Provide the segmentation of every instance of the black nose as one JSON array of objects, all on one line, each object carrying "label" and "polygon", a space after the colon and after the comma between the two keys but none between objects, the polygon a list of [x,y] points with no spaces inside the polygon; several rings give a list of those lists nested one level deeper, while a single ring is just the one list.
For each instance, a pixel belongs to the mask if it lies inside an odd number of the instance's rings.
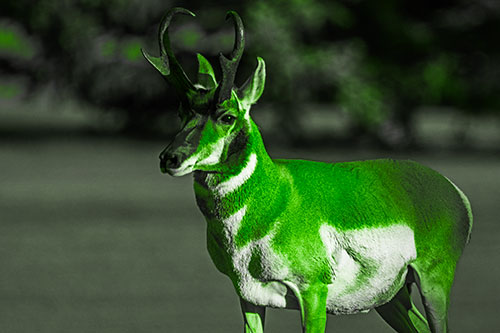
[{"label": "black nose", "polygon": [[160,160],[160,167],[163,172],[166,172],[166,169],[175,169],[179,167],[180,165],[181,157],[174,153],[164,152],[159,156]]}]

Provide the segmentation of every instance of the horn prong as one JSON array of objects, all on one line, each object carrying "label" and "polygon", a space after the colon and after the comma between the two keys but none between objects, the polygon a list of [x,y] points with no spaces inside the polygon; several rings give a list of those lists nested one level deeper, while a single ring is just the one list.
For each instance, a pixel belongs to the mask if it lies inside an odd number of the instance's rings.
[{"label": "horn prong", "polygon": [[143,55],[149,63],[159,71],[163,76],[167,76],[170,74],[170,70],[168,64],[168,58],[161,57],[155,57],[150,54],[145,49],[141,48],[141,51]]},{"label": "horn prong", "polygon": [[155,67],[172,86],[176,89],[179,96],[183,102],[186,102],[196,89],[196,88],[187,76],[179,62],[176,58],[171,48],[170,39],[168,35],[168,31],[172,18],[177,14],[181,14],[195,16],[194,13],[186,9],[179,7],[175,7],[168,11],[163,17],[159,27],[158,34],[160,50],[160,57],[155,57],[151,55],[143,50],[143,54],[148,61]]}]

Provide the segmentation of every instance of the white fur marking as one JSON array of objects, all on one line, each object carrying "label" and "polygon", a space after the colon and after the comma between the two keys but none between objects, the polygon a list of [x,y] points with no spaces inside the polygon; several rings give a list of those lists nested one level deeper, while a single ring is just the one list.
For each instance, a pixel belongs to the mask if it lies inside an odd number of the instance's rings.
[{"label": "white fur marking", "polygon": [[[347,284],[355,280],[359,272],[360,266],[358,263],[353,260],[339,242],[334,228],[325,224],[320,227],[320,236],[325,247],[327,256],[331,270],[334,275],[332,279],[337,284]],[[340,267],[341,267],[342,271],[338,271]]]},{"label": "white fur marking", "polygon": [[261,264],[264,269],[263,275],[272,275],[274,280],[284,280],[288,274],[288,270],[287,266],[283,264],[283,259],[274,252],[271,247],[271,241],[274,235],[272,232],[261,239],[252,242],[241,249],[234,249],[232,255],[232,259],[235,270],[238,274],[240,291],[242,297],[246,300],[258,305],[282,308],[286,307],[286,301],[285,296],[287,292],[286,286],[278,282],[273,281],[269,282],[263,282],[253,277],[249,271],[249,267],[253,252],[259,253],[262,261]]},{"label": "white fur marking", "polygon": [[[179,168],[172,170],[177,175],[184,175],[191,172],[195,166],[208,166],[216,164],[219,162],[224,146],[224,138],[221,138],[216,142],[208,146],[209,148],[210,154],[206,157],[198,161],[203,152],[203,151],[194,154],[190,156],[181,164]],[[179,170],[176,173],[175,170]]]},{"label": "white fur marking", "polygon": [[184,161],[178,169],[182,170],[188,168],[192,168],[196,162],[198,158],[198,155],[196,154],[194,154]]},{"label": "white fur marking", "polygon": [[406,275],[406,265],[416,258],[416,251],[413,232],[408,226],[396,225],[385,227],[345,231],[338,231],[332,226],[325,224],[320,227],[320,236],[325,247],[332,272],[332,284],[328,286],[327,308],[333,313],[353,313],[370,309],[380,297],[390,297],[391,288],[402,283]]},{"label": "white fur marking", "polygon": [[230,244],[232,243],[241,223],[241,222],[244,217],[246,213],[247,206],[245,204],[245,206],[235,213],[229,217],[223,220],[222,222],[224,226],[224,231],[227,239]]},{"label": "white fur marking", "polygon": [[219,163],[220,159],[221,158],[224,146],[224,138],[221,138],[216,142],[212,144],[209,146],[211,151],[210,155],[201,160],[197,162],[196,161],[196,165],[201,166],[207,166],[214,165],[218,163]]},{"label": "white fur marking", "polygon": [[224,225],[224,232],[227,238],[229,247],[229,252],[232,258],[235,272],[238,277],[238,284],[241,296],[246,300],[258,305],[284,308],[286,304],[285,296],[287,292],[286,286],[278,282],[272,281],[268,282],[264,282],[252,276],[249,270],[250,262],[254,253],[259,254],[261,260],[260,264],[263,269],[263,274],[262,278],[271,277],[275,280],[283,280],[289,273],[287,265],[284,264],[283,259],[276,253],[272,250],[271,243],[275,232],[271,232],[263,238],[253,241],[239,249],[234,242],[234,238],[246,213],[247,206],[245,206],[237,212],[222,221]]},{"label": "white fur marking", "polygon": [[225,181],[220,183],[212,189],[220,195],[220,196],[224,196],[234,191],[246,182],[251,176],[254,172],[257,164],[257,157],[255,153],[250,154],[250,155],[246,165],[241,171],[240,173],[232,177]]}]

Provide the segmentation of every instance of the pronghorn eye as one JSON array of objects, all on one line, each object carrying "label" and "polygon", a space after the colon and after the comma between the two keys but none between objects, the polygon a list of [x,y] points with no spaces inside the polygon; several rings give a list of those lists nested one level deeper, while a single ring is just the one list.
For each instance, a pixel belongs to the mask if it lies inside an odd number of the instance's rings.
[{"label": "pronghorn eye", "polygon": [[231,115],[227,114],[220,118],[220,120],[222,123],[230,125],[233,124],[236,119],[237,118]]}]

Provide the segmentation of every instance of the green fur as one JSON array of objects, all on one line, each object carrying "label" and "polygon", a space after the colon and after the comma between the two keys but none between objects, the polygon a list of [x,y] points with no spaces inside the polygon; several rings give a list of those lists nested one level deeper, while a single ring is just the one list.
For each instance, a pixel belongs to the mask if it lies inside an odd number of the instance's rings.
[{"label": "green fur", "polygon": [[[336,163],[327,163],[297,160],[273,160],[267,155],[262,139],[254,122],[250,120],[249,125],[244,122],[234,125],[233,130],[245,133],[246,144],[239,153],[226,160],[224,166],[213,167],[224,172],[212,174],[212,185],[225,181],[241,172],[250,154],[254,153],[258,156],[257,166],[251,177],[234,191],[221,198],[211,191],[206,177],[209,173],[198,171],[195,177],[195,191],[198,204],[207,219],[208,250],[217,269],[230,277],[239,293],[239,278],[234,268],[228,244],[220,221],[233,215],[245,205],[247,210],[232,242],[239,249],[273,232],[272,249],[287,259],[291,273],[299,283],[299,289],[303,293],[306,286],[327,286],[333,278],[327,262],[326,253],[318,232],[321,225],[326,222],[339,230],[353,230],[384,227],[397,224],[407,225],[414,231],[417,254],[417,259],[412,265],[420,270],[429,270],[439,261],[443,271],[433,270],[445,287],[451,285],[455,266],[468,237],[469,223],[469,212],[460,195],[446,178],[434,171],[411,161],[377,160]],[[272,278],[268,273],[273,270],[265,264],[261,253],[253,252],[248,269],[255,279],[265,281]],[[368,280],[377,267],[366,263],[363,274],[356,284],[360,286]],[[384,299],[374,300],[374,305],[384,303]],[[395,294],[398,289],[390,290],[387,294]],[[356,291],[354,287],[345,292]],[[356,253],[350,253],[356,259]]]},{"label": "green fur", "polygon": [[[222,218],[230,216],[246,204],[248,208],[235,239],[236,244],[241,247],[268,234],[277,221],[281,221],[273,244],[278,252],[286,254],[298,271],[308,270],[312,272],[321,271],[322,262],[318,262],[317,268],[308,259],[324,257],[323,248],[318,232],[320,225],[326,222],[341,230],[350,230],[402,224],[410,226],[415,232],[417,251],[424,253],[431,248],[446,247],[454,243],[453,252],[458,258],[467,236],[462,234],[457,221],[463,220],[467,213],[466,209],[456,210],[462,206],[460,197],[446,178],[432,170],[410,161],[378,160],[337,163],[333,164],[298,160],[271,160],[266,152],[254,123],[254,137],[249,141],[252,145],[244,153],[258,152],[258,166],[251,178],[236,191],[219,201],[209,199],[197,189],[202,185],[197,184],[195,188],[198,200],[212,203],[213,210],[210,215]],[[235,174],[242,169],[235,166]]]}]

